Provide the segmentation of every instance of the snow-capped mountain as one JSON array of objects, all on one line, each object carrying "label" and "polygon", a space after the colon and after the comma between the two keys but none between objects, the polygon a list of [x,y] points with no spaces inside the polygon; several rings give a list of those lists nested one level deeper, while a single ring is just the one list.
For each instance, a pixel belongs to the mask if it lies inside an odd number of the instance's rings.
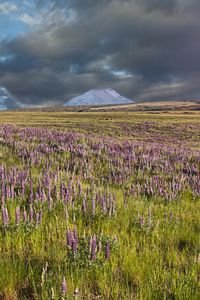
[{"label": "snow-capped mountain", "polygon": [[64,106],[77,106],[90,105],[94,105],[119,104],[123,104],[134,103],[134,101],[122,96],[114,90],[110,88],[106,89],[93,89],[87,92],[82,95],[76,97],[65,103]]}]

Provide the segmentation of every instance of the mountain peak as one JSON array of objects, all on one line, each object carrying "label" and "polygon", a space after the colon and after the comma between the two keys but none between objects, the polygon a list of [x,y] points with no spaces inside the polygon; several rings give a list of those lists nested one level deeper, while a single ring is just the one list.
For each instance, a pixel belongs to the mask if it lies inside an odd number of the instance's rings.
[{"label": "mountain peak", "polygon": [[122,96],[112,88],[106,88],[104,89],[92,89],[81,95],[71,99],[71,100],[65,103],[64,106],[76,106],[89,105],[93,105],[120,104],[124,104],[133,103],[133,101],[127,98]]}]

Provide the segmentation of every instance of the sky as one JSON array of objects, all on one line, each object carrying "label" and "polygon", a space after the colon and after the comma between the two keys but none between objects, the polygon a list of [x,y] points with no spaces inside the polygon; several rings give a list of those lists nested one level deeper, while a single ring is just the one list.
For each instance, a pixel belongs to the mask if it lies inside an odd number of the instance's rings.
[{"label": "sky", "polygon": [[200,0],[194,0],[56,0],[18,0],[4,1],[0,0],[0,102],[6,99],[10,103],[12,99],[19,102],[24,106],[41,105],[61,105],[73,97],[81,94],[91,89],[106,88],[112,88],[124,96],[139,102],[144,101],[188,100],[200,98]]}]

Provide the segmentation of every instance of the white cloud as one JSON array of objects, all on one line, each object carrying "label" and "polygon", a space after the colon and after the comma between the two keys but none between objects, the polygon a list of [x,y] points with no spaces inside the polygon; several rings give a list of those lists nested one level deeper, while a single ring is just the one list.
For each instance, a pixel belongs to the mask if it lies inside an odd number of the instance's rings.
[{"label": "white cloud", "polygon": [[16,18],[18,19],[18,20],[26,24],[31,27],[35,27],[48,26],[52,24],[54,24],[56,27],[56,24],[64,23],[68,23],[74,21],[76,17],[75,13],[73,10],[59,9],[59,8],[52,11],[40,10],[42,11],[36,13],[32,15],[27,13],[22,14]]},{"label": "white cloud", "polygon": [[113,66],[112,66],[108,64],[103,64],[103,69],[107,71],[111,74],[115,76],[116,78],[123,79],[128,79],[132,78],[137,77],[137,76],[126,70],[124,70],[114,69]]},{"label": "white cloud", "polygon": [[26,13],[25,13],[19,17],[18,16],[18,20],[19,20],[24,23],[30,26],[31,27],[33,27],[41,24],[42,21],[40,17],[39,19],[37,16],[37,18],[30,15]]},{"label": "white cloud", "polygon": [[126,79],[135,77],[133,75],[133,74],[125,70],[111,70],[110,72],[116,77],[120,79]]},{"label": "white cloud", "polygon": [[5,3],[0,4],[0,14],[7,14],[18,11],[18,6],[16,4],[12,3],[8,3],[4,2]]}]

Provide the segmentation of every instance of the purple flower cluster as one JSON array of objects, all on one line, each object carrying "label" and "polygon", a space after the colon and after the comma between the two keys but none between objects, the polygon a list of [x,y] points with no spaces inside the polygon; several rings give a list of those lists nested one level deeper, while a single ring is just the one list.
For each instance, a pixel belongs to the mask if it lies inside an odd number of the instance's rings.
[{"label": "purple flower cluster", "polygon": [[[110,241],[107,239],[106,241],[102,241],[101,237],[97,239],[96,234],[92,235],[88,238],[84,236],[79,240],[77,232],[77,227],[74,227],[74,229],[67,229],[66,234],[66,243],[68,248],[73,255],[75,257],[77,253],[82,251],[85,252],[85,250],[88,254],[88,259],[91,261],[96,261],[97,257],[97,254],[102,256],[103,255],[105,260],[108,260],[110,256]],[[85,242],[88,240],[88,243]]]},{"label": "purple flower cluster", "polygon": [[[123,191],[125,206],[136,198],[159,198],[165,201],[173,201],[180,200],[184,192],[190,193],[192,197],[200,197],[200,152],[189,148],[161,144],[115,140],[114,138],[97,137],[75,133],[63,132],[55,130],[32,128],[20,128],[12,126],[0,126],[0,137],[2,145],[9,148],[9,152],[16,160],[16,164],[11,166],[5,163],[0,166],[0,192],[2,224],[7,227],[11,224],[32,224],[41,225],[43,213],[48,209],[51,213],[60,203],[66,218],[69,222],[76,223],[77,218],[81,215],[87,220],[102,217],[114,217],[121,206],[121,199],[115,191],[119,188]],[[76,239],[73,235],[72,241],[74,253],[78,250]],[[10,209],[9,203],[13,203],[15,214]],[[139,223],[143,223],[142,216]]]}]

